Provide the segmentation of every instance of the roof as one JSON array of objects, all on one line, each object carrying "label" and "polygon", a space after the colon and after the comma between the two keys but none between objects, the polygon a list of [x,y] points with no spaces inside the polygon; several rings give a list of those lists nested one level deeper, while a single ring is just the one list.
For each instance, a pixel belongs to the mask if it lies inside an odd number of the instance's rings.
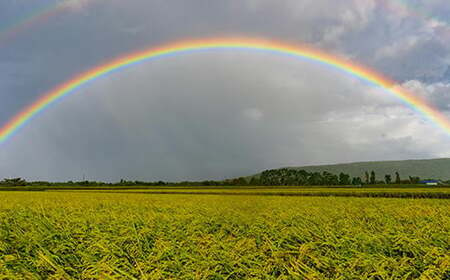
[{"label": "roof", "polygon": [[420,183],[439,183],[439,180],[422,180],[424,181],[420,181]]}]

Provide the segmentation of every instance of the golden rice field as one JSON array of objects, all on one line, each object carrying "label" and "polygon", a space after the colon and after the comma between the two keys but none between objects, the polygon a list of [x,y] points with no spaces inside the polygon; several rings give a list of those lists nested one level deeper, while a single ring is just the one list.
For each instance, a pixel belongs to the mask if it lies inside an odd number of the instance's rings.
[{"label": "golden rice field", "polygon": [[144,188],[125,189],[115,188],[107,188],[94,190],[89,188],[68,190],[63,188],[59,189],[55,188],[53,191],[69,191],[82,192],[121,193],[163,194],[204,194],[227,195],[256,195],[279,196],[332,196],[355,197],[386,197],[409,198],[433,198],[450,199],[450,187],[412,187],[408,188],[378,187],[363,188],[351,187],[260,187],[250,187],[246,188],[240,187],[208,187],[204,188],[194,187],[148,187]]},{"label": "golden rice field", "polygon": [[337,197],[233,196],[208,195],[81,192],[0,192],[0,279],[384,279],[450,279],[450,199],[365,198]]}]

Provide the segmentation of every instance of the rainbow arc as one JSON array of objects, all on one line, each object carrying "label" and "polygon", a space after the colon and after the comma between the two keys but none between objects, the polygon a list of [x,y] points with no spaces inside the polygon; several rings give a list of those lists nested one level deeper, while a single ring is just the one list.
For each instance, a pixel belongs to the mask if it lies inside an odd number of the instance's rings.
[{"label": "rainbow arc", "polygon": [[15,116],[0,129],[0,143],[4,142],[25,125],[34,117],[56,101],[66,97],[75,92],[81,87],[110,74],[143,62],[166,57],[198,52],[219,51],[246,51],[261,52],[292,57],[292,58],[313,61],[341,71],[365,81],[373,85],[380,87],[400,100],[407,106],[420,113],[450,135],[450,121],[446,116],[428,104],[421,98],[396,85],[394,81],[372,70],[365,67],[312,48],[304,46],[297,46],[264,40],[244,38],[218,38],[179,42],[125,55],[80,74],[61,84],[43,95],[36,101]]}]

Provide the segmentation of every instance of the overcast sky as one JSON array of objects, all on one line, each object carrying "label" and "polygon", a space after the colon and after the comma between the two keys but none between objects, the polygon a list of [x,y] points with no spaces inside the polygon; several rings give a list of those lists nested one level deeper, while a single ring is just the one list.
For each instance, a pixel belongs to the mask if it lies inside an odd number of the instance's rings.
[{"label": "overcast sky", "polygon": [[[373,160],[450,157],[449,135],[388,93],[345,74],[322,65],[271,54],[237,51],[214,51],[167,58],[138,65],[100,79],[51,107],[32,120],[12,138],[0,147],[0,177],[24,177],[31,180],[78,180],[82,179],[114,181],[122,179],[147,180],[219,179],[249,174],[275,167]],[[417,0],[413,1],[381,0],[229,0],[225,1],[197,0],[58,0],[2,0],[0,7],[0,124],[4,124],[22,108],[53,87],[79,73],[119,55],[183,39],[231,36],[266,38],[294,44],[307,44],[367,66],[396,80],[402,86],[423,97],[450,118],[450,6],[447,0]],[[13,34],[8,33],[8,27],[31,14],[61,2],[66,2],[60,11],[22,28]]]}]

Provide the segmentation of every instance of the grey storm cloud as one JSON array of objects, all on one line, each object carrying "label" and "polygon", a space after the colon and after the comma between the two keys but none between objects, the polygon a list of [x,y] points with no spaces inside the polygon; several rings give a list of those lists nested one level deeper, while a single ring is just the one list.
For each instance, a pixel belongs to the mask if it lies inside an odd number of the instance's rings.
[{"label": "grey storm cloud", "polygon": [[[32,179],[78,180],[85,174],[88,178],[113,181],[121,178],[151,180],[170,180],[220,178],[245,175],[267,168],[293,165],[372,160],[450,156],[448,136],[413,111],[385,92],[338,71],[312,63],[264,54],[244,52],[213,52],[168,58],[139,65],[100,79],[54,105],[33,120],[9,141],[0,147],[0,177],[21,176]],[[294,43],[306,43],[369,66],[396,79],[406,87],[417,91],[447,114],[450,94],[445,74],[449,64],[448,45],[426,18],[392,15],[380,1],[349,0],[338,6],[335,1],[144,1],[92,0],[70,2],[71,8],[27,30],[6,44],[2,44],[0,54],[0,122],[4,122],[21,108],[49,89],[76,74],[118,55],[172,41],[193,38],[232,36],[261,37]],[[7,11],[9,20],[20,10],[16,1],[0,2],[0,11]],[[446,1],[432,1],[428,6],[431,12]]]}]

